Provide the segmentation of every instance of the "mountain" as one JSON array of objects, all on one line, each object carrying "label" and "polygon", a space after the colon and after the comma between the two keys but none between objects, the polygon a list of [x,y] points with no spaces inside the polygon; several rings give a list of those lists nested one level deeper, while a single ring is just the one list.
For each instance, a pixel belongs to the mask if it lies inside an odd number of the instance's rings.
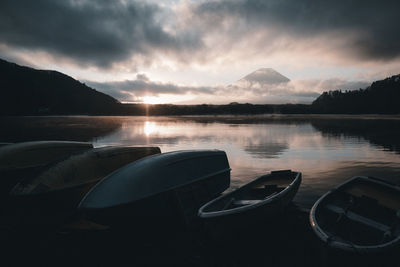
[{"label": "mountain", "polygon": [[252,86],[256,85],[260,87],[280,84],[289,82],[291,80],[289,79],[278,72],[271,68],[261,68],[249,74],[238,81],[234,84],[239,86],[242,85]]},{"label": "mountain", "polygon": [[400,74],[382,80],[373,82],[368,88],[351,91],[344,91],[338,90],[325,92],[316,99],[312,104],[312,109],[319,113],[335,113],[366,114],[370,113],[385,114],[400,114],[400,108],[399,102],[400,98]]},{"label": "mountain", "polygon": [[261,68],[249,74],[227,87],[235,97],[235,102],[241,102],[245,101],[260,104],[268,103],[273,104],[298,103],[310,102],[315,98],[306,100],[303,96],[299,96],[297,92],[293,91],[293,86],[290,85],[290,80],[272,68]]},{"label": "mountain", "polygon": [[97,91],[76,80],[71,77],[56,71],[40,70],[22,66],[0,59],[0,115],[50,115],[73,114],[107,114],[116,110],[119,106],[119,102],[115,99],[103,93]]}]

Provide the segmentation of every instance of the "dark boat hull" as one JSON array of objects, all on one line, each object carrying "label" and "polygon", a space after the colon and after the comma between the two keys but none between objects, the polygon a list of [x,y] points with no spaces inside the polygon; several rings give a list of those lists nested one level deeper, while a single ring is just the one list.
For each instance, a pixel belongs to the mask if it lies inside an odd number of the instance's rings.
[{"label": "dark boat hull", "polygon": [[229,177],[224,174],[219,177],[211,177],[206,180],[196,182],[154,195],[150,197],[127,204],[98,210],[99,209],[88,210],[84,211],[85,217],[97,223],[117,227],[141,229],[153,229],[155,232],[168,230],[180,230],[195,229],[199,227],[200,222],[197,215],[198,209],[205,203],[218,196],[226,189],[229,182]]},{"label": "dark boat hull", "polygon": [[[198,222],[197,213],[199,207],[208,201],[214,198],[229,187],[230,181],[230,170],[226,155],[223,151],[176,151],[151,157],[126,167],[106,178],[89,192],[81,202],[79,208],[87,218],[101,224],[116,226],[126,226],[138,229],[148,229],[152,229],[184,228],[194,227]],[[147,190],[145,195],[139,188]]]},{"label": "dark boat hull", "polygon": [[325,245],[325,247],[341,251],[360,253],[375,253],[384,251],[400,246],[400,187],[389,184],[380,180],[373,178],[359,176],[351,179],[333,189],[324,195],[315,203],[310,212],[310,221],[312,228],[317,236]]},{"label": "dark boat hull", "polygon": [[88,183],[79,185],[65,189],[52,192],[43,193],[38,195],[27,195],[15,197],[11,197],[11,199],[8,203],[6,214],[12,218],[13,226],[24,226],[22,227],[30,226],[41,227],[58,226],[66,223],[69,219],[73,219],[77,215],[76,208],[82,198],[98,181],[93,181]]},{"label": "dark boat hull", "polygon": [[9,143],[1,142],[0,145],[0,147],[12,144],[13,143]]}]

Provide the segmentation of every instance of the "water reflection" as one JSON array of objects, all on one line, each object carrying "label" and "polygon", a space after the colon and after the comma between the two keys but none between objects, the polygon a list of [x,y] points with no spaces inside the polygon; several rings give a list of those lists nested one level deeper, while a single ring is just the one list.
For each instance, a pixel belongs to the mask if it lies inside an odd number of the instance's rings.
[{"label": "water reflection", "polygon": [[400,153],[400,140],[399,136],[400,132],[400,120],[396,120],[392,118],[390,119],[356,119],[342,120],[338,119],[324,120],[321,119],[312,121],[311,123],[317,130],[322,132],[326,136],[338,137],[345,136],[360,137],[367,140],[372,144],[382,147],[386,150]]},{"label": "water reflection", "polygon": [[0,117],[1,130],[0,133],[0,142],[18,142],[40,140],[64,140],[91,141],[97,139],[98,137],[105,136],[117,130],[121,127],[121,122],[117,119],[109,117],[92,117],[86,116],[72,117],[68,116],[60,117],[49,116],[47,117]]},{"label": "water reflection", "polygon": [[143,130],[145,135],[148,136],[154,133],[158,130],[157,125],[155,122],[145,121],[145,124]]},{"label": "water reflection", "polygon": [[275,158],[279,157],[279,155],[283,153],[284,150],[288,148],[287,144],[285,143],[280,143],[274,142],[267,144],[260,144],[251,142],[251,144],[244,147],[244,150],[256,158]]},{"label": "water reflection", "polygon": [[266,172],[278,169],[289,169],[301,171],[303,175],[303,183],[295,200],[302,205],[309,207],[317,197],[333,186],[355,175],[370,175],[384,178],[400,183],[400,120],[396,118],[347,117],[339,119],[335,117],[285,116],[230,116],[225,117],[62,117],[1,119],[2,124],[8,126],[0,134],[0,142],[47,139],[92,141],[95,146],[116,145],[157,145],[164,152],[183,149],[220,149],[226,151],[232,170],[232,189]]}]

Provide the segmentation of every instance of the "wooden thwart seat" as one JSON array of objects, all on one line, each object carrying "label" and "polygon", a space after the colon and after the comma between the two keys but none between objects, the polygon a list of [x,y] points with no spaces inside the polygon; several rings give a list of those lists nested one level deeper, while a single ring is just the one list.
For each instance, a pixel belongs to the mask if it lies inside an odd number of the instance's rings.
[{"label": "wooden thwart seat", "polygon": [[369,197],[375,199],[381,205],[389,208],[395,210],[399,210],[400,208],[400,196],[394,192],[388,190],[380,189],[382,188],[377,188],[367,184],[360,184],[362,185],[352,186],[346,188],[345,192],[353,196],[358,197],[362,197],[364,196]]},{"label": "wooden thwart seat", "polygon": [[386,225],[371,219],[365,217],[351,211],[345,211],[345,209],[335,205],[327,205],[324,207],[328,210],[338,214],[344,214],[345,217],[353,221],[357,222],[384,232],[390,231],[390,227]]},{"label": "wooden thwart seat", "polygon": [[256,204],[262,201],[263,200],[236,200],[232,203],[235,205],[240,206],[247,205],[251,205]]},{"label": "wooden thwart seat", "polygon": [[277,194],[279,192],[273,192],[273,193],[269,195],[262,199],[241,199],[235,200],[234,199],[233,204],[238,206],[249,205],[253,205],[258,203],[264,200]]}]

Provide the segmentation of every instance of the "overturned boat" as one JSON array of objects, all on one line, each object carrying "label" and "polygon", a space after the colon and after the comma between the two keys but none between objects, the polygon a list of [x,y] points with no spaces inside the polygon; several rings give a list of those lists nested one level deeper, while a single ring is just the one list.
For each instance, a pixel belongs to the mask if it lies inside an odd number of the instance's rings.
[{"label": "overturned boat", "polygon": [[5,145],[0,148],[0,197],[4,198],[12,188],[15,185],[24,178],[35,176],[47,166],[53,163],[64,159],[72,155],[81,153],[90,149],[93,148],[92,143],[67,141],[32,141]]},{"label": "overturned boat", "polygon": [[321,197],[313,206],[310,212],[310,222],[313,229],[316,234],[328,247],[346,251],[361,253],[379,252],[395,246],[399,246],[400,242],[400,187],[375,178],[359,176],[351,179],[333,189]]},{"label": "overturned boat", "polygon": [[14,187],[10,194],[13,199],[15,204],[26,213],[34,214],[58,212],[71,211],[75,210],[79,202],[82,198],[89,190],[93,186],[103,178],[114,171],[126,165],[144,157],[160,153],[159,147],[103,147],[101,148],[95,148],[81,154],[72,156],[65,160],[53,165],[33,179],[27,182],[21,182]]},{"label": "overturned boat", "polygon": [[137,161],[126,166],[113,173],[94,186],[79,204],[79,209],[90,219],[96,222],[108,225],[125,224],[138,229],[142,226],[148,228],[153,224],[157,228],[188,226],[196,220],[198,208],[208,201],[214,198],[230,186],[230,168],[225,151],[213,150],[194,150],[192,151],[177,151],[156,155]]},{"label": "overturned boat", "polygon": [[281,211],[290,203],[297,192],[301,182],[301,173],[287,170],[281,171],[272,171],[270,174],[264,175],[241,187],[229,193],[223,195],[207,203],[199,209],[198,216],[208,222],[213,223],[217,223],[223,226],[232,225],[241,225],[248,222],[255,221],[262,221],[263,219],[272,218],[280,211]]},{"label": "overturned boat", "polygon": [[14,169],[19,169],[31,167],[43,166],[60,159],[65,158],[73,154],[79,153],[89,149],[93,148],[92,143],[67,141],[34,141],[30,142],[25,142],[5,145],[0,148],[0,170],[2,171]]}]

